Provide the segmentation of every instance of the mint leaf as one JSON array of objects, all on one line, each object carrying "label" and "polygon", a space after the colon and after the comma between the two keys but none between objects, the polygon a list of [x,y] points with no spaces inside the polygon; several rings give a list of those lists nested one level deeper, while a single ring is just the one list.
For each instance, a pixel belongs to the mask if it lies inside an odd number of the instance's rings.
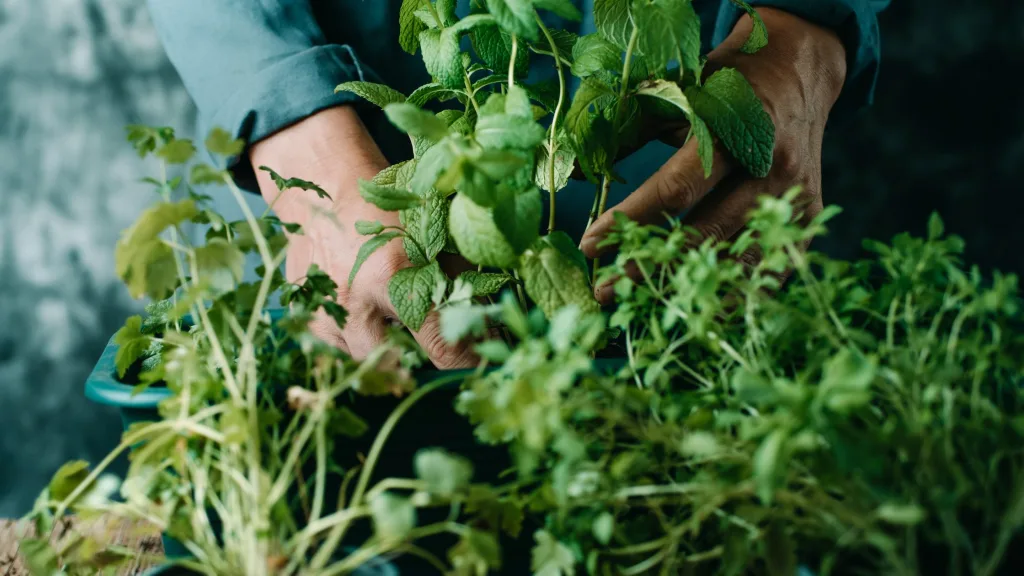
[{"label": "mint leaf", "polygon": [[527,120],[521,117],[508,114],[494,114],[480,117],[476,126],[475,137],[478,143],[486,148],[507,149],[529,149],[534,147],[544,140],[545,134],[544,128],[531,120]]},{"label": "mint leaf", "polygon": [[439,448],[422,449],[416,453],[414,464],[416,476],[425,482],[427,492],[441,496],[446,497],[465,491],[469,486],[473,473],[473,465],[466,459]]},{"label": "mint leaf", "polygon": [[394,103],[401,103],[406,101],[406,97],[401,93],[385,85],[376,83],[357,81],[352,81],[338,85],[335,89],[335,93],[344,91],[351,92],[357,95],[380,108],[383,108],[388,105]]},{"label": "mint leaf", "polygon": [[713,157],[713,139],[707,125],[696,113],[692,105],[678,85],[673,82],[665,80],[657,80],[641,86],[637,91],[638,95],[654,98],[674,106],[684,113],[691,125],[690,135],[697,138],[698,146],[698,152],[706,178],[711,176]]},{"label": "mint leaf", "polygon": [[[559,146],[553,156],[550,152],[549,142],[545,142],[538,150],[535,174],[535,184],[540,188],[551,193],[557,192],[566,186],[574,168],[576,156],[567,143]],[[554,187],[551,186],[551,166],[554,162]]]},{"label": "mint leaf", "polygon": [[475,27],[495,23],[495,18],[488,14],[472,14],[460,20],[448,28],[452,33],[459,34],[471,31]]},{"label": "mint leaf", "polygon": [[616,71],[622,68],[623,60],[622,50],[597,33],[580,36],[572,49],[572,65],[571,70],[574,75],[583,78],[602,71]]},{"label": "mint leaf", "polygon": [[487,9],[493,15],[499,26],[506,32],[531,41],[538,41],[538,29],[535,19],[535,14],[530,0],[486,0]]},{"label": "mint leaf", "polygon": [[756,10],[746,2],[742,0],[729,0],[735,5],[744,10],[751,18],[753,22],[753,27],[751,32],[741,49],[742,52],[749,54],[755,53],[766,46],[768,42],[768,34],[767,29],[762,19]]},{"label": "mint leaf", "polygon": [[457,0],[436,0],[435,4],[437,12],[441,18],[443,26],[450,27],[457,24],[457,16],[456,14]]},{"label": "mint leaf", "polygon": [[384,186],[396,186],[397,184],[399,171],[410,161],[404,161],[397,164],[390,165],[383,169],[371,179],[373,183]]},{"label": "mint leaf", "polygon": [[319,198],[331,200],[330,195],[315,183],[298,178],[284,178],[267,166],[260,166],[259,169],[268,173],[271,177],[278,189],[282,192],[289,189],[296,188],[306,191],[314,191]]},{"label": "mint leaf", "polygon": [[605,110],[614,110],[617,96],[613,89],[597,76],[591,76],[583,80],[575,95],[569,110],[566,114],[564,127],[569,141],[585,174],[592,180],[596,179],[595,174],[603,169],[608,162],[607,149],[613,143],[614,137],[611,123],[600,111]]},{"label": "mint leaf", "polygon": [[514,267],[518,256],[495,223],[492,209],[481,207],[464,195],[458,193],[451,203],[449,220],[451,235],[460,253],[473,264],[502,268]]},{"label": "mint leaf", "polygon": [[441,175],[453,167],[455,160],[455,153],[448,144],[449,141],[442,141],[427,150],[417,162],[409,186],[412,192],[422,197],[426,197],[429,193],[430,189],[434,187]]},{"label": "mint leaf", "polygon": [[411,267],[400,270],[389,280],[388,289],[389,298],[397,313],[399,320],[412,331],[418,331],[421,327],[432,306],[431,296],[437,284],[447,280],[438,263],[435,261],[426,266]]},{"label": "mint leaf", "polygon": [[639,29],[638,48],[645,58],[648,65],[657,71],[665,68],[671,60],[677,56],[677,52],[682,55],[681,65],[694,71],[699,64],[700,36],[700,21],[690,2],[683,0],[632,0],[632,15]]},{"label": "mint leaf", "polygon": [[177,284],[177,271],[172,250],[159,238],[160,234],[168,228],[179,225],[198,216],[200,212],[192,199],[175,202],[161,202],[147,209],[131,227],[122,233],[115,249],[115,268],[117,273],[126,283],[131,295],[136,298],[146,294],[158,300],[163,299]]},{"label": "mint leaf", "polygon": [[348,278],[348,284],[351,286],[358,271],[368,258],[378,249],[382,247],[394,238],[401,236],[401,232],[387,232],[375,236],[369,239],[361,245]]},{"label": "mint leaf", "polygon": [[524,88],[518,85],[514,85],[507,90],[505,97],[505,113],[511,116],[533,119],[533,114],[532,107],[528,93]]},{"label": "mint leaf", "polygon": [[230,291],[242,280],[245,262],[245,256],[237,246],[221,238],[213,238],[205,245],[195,249],[195,256],[199,274],[203,278],[209,282],[209,286],[218,294]]},{"label": "mint leaf", "polygon": [[156,155],[170,164],[182,164],[186,163],[192,158],[196,151],[195,147],[191,141],[183,139],[176,139],[168,142],[156,151]]},{"label": "mint leaf", "polygon": [[[511,36],[496,25],[485,25],[474,28],[471,37],[473,49],[490,70],[504,74],[508,71],[511,55]],[[517,78],[527,75],[529,67],[529,50],[518,49],[516,59],[514,73]]]},{"label": "mint leaf", "polygon": [[421,0],[403,0],[399,13],[399,42],[403,50],[410,54],[415,54],[419,46],[419,35],[427,27],[415,16],[415,12],[423,6]]},{"label": "mint leaf", "polygon": [[562,18],[572,21],[580,21],[583,15],[570,0],[532,0],[535,8],[547,10]]},{"label": "mint leaf", "polygon": [[408,135],[426,138],[435,142],[444,138],[448,132],[447,127],[444,122],[433,114],[408,103],[397,103],[386,106],[384,110],[389,120],[397,127]]},{"label": "mint leaf", "polygon": [[355,229],[359,235],[376,235],[383,231],[384,227],[380,221],[370,221],[360,220],[355,223]]},{"label": "mint leaf", "polygon": [[381,492],[369,502],[369,506],[376,536],[384,542],[396,542],[404,538],[414,527],[416,523],[416,509],[408,498],[398,496],[389,492]]},{"label": "mint leaf", "polygon": [[770,172],[775,141],[775,126],[750,84],[736,69],[725,68],[716,72],[699,88],[694,87],[687,90],[686,94],[698,116],[702,118],[736,160],[755,177],[765,177]]},{"label": "mint leaf", "polygon": [[465,93],[460,90],[456,90],[443,86],[438,83],[430,83],[418,88],[411,93],[406,101],[418,107],[422,107],[429,102],[435,100],[442,102],[448,101],[456,98]]},{"label": "mint leaf", "polygon": [[525,252],[520,260],[520,272],[528,295],[541,309],[549,319],[553,318],[557,311],[567,305],[577,305],[582,313],[590,313],[599,311],[599,307],[590,287],[586,273],[569,257],[553,245],[544,237],[535,246]]},{"label": "mint leaf", "polygon": [[586,258],[576,244],[565,232],[556,230],[548,234],[544,239],[546,242],[567,257],[569,261],[576,265],[589,279],[589,270]]},{"label": "mint leaf", "polygon": [[239,155],[245,148],[245,140],[233,138],[231,134],[219,127],[213,127],[205,141],[206,148],[210,153],[220,155],[226,157],[234,157]]},{"label": "mint leaf", "polygon": [[458,88],[464,84],[463,70],[459,45],[459,34],[450,30],[435,30],[422,31],[419,36],[424,63],[429,74],[441,85],[453,89]]},{"label": "mint leaf", "polygon": [[492,295],[496,293],[513,279],[510,275],[506,274],[492,273],[486,273],[474,271],[465,271],[458,277],[472,287],[473,297],[480,297]]},{"label": "mint leaf", "polygon": [[603,37],[625,52],[633,29],[633,24],[630,18],[628,1],[624,0],[594,0],[593,10],[596,29]]},{"label": "mint leaf", "polygon": [[493,210],[493,218],[500,232],[516,254],[520,254],[533,244],[539,235],[543,208],[540,192],[536,187],[531,189],[513,194],[506,194],[498,201]]},{"label": "mint leaf", "polygon": [[531,568],[535,576],[573,576],[576,572],[575,568],[577,563],[575,555],[571,549],[557,540],[548,532],[544,530],[538,530],[534,535],[536,543],[531,551]]},{"label": "mint leaf", "polygon": [[412,192],[389,186],[383,186],[361,179],[358,182],[361,196],[367,201],[386,211],[396,211],[409,209],[419,205],[423,202],[423,198]]},{"label": "mint leaf", "polygon": [[151,339],[142,332],[143,319],[138,314],[128,318],[125,323],[114,335],[112,341],[118,347],[115,357],[115,367],[119,378],[123,377],[130,366],[142,356],[150,346]]},{"label": "mint leaf", "polygon": [[[443,249],[448,239],[449,200],[441,194],[435,193],[428,196],[425,203],[415,208],[402,211],[400,217],[408,237],[421,247],[425,252],[422,256],[428,261],[433,260]],[[414,247],[410,246],[411,242],[407,238],[405,242],[407,253],[419,250]]]}]

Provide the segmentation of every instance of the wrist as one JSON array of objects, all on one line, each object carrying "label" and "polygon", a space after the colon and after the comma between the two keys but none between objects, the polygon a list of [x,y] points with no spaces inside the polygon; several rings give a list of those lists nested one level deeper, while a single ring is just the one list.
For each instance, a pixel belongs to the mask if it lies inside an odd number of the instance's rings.
[{"label": "wrist", "polygon": [[323,110],[279,131],[251,146],[250,159],[254,167],[268,166],[286,178],[295,177],[314,182],[322,187],[331,198],[319,198],[315,193],[296,190],[279,191],[267,172],[257,170],[257,178],[263,198],[273,206],[274,212],[284,220],[306,225],[315,214],[328,211],[341,215],[352,209],[358,213],[363,204],[372,209],[359,195],[357,183],[359,179],[370,179],[389,164],[353,109],[346,105]]}]

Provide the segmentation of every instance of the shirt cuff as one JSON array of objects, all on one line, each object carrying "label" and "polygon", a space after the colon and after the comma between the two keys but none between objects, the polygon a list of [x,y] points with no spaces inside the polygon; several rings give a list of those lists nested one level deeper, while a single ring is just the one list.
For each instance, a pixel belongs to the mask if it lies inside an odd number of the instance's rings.
[{"label": "shirt cuff", "polygon": [[[358,108],[361,115],[377,109],[366,107],[366,102],[351,92],[334,93],[336,85],[349,81],[381,82],[372,69],[362,66],[352,49],[345,45],[323,45],[309,48],[279,60],[266,67],[238,88],[200,127],[200,133],[205,134],[214,127],[221,127],[246,142],[247,147],[319,111],[339,105],[350,104]],[[228,167],[238,187],[251,192],[258,192],[255,174],[247,149],[239,156],[228,160]]]},{"label": "shirt cuff", "polygon": [[[846,50],[847,60],[847,74],[843,89],[829,117],[829,127],[833,127],[850,119],[856,111],[872,103],[879,70],[880,54],[880,39],[876,11],[867,0],[748,0],[749,5],[777,8],[834,31],[838,35]],[[724,2],[718,19],[713,40],[714,45],[718,45],[729,35],[744,12],[729,2]]]}]

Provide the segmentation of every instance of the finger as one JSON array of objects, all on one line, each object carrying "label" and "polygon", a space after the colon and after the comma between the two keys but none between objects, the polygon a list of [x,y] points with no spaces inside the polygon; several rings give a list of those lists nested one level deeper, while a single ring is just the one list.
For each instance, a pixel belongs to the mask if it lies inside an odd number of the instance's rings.
[{"label": "finger", "polygon": [[712,174],[706,178],[697,151],[697,139],[691,139],[664,164],[658,171],[618,205],[603,214],[593,223],[584,236],[581,247],[585,255],[592,258],[600,256],[607,248],[598,248],[598,244],[608,233],[614,224],[614,212],[621,212],[631,219],[645,225],[663,221],[666,215],[674,216],[696,204],[731,171],[731,163],[725,155],[716,149],[714,154]]},{"label": "finger", "polygon": [[[621,275],[617,275],[596,287],[595,292],[595,297],[601,306],[606,306],[614,303],[615,295],[614,287],[616,282],[623,277]],[[634,282],[641,283],[645,280],[635,261],[630,260],[624,267],[625,276],[631,278]]]},{"label": "finger", "polygon": [[766,180],[751,180],[744,174],[736,174],[726,179],[714,190],[705,196],[681,221],[682,225],[694,228],[699,234],[694,243],[698,245],[709,238],[717,243],[732,239],[749,222],[750,212],[757,207],[760,196],[770,192],[770,185]]}]

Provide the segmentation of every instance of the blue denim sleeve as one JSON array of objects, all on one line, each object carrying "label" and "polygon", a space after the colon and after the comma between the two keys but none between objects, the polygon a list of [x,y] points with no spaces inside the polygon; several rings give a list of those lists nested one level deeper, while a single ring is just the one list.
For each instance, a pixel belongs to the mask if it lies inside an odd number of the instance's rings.
[{"label": "blue denim sleeve", "polygon": [[[878,73],[880,57],[880,39],[877,14],[889,5],[890,0],[747,0],[750,5],[778,8],[835,31],[843,42],[847,55],[847,78],[842,92],[830,116],[829,124],[833,125],[848,119],[860,108],[872,102]],[[743,12],[728,0],[723,0],[715,25],[713,42],[716,46],[730,33]]]},{"label": "blue denim sleeve", "polygon": [[[327,43],[307,0],[147,0],[156,29],[169,57],[198,109],[198,130],[202,138],[214,126],[220,127],[251,144],[320,110],[358,100],[352,93],[334,94],[336,84],[352,80],[378,81],[375,74],[363,65],[349,46]],[[229,162],[240,186],[256,191],[255,176],[246,154]]]}]

